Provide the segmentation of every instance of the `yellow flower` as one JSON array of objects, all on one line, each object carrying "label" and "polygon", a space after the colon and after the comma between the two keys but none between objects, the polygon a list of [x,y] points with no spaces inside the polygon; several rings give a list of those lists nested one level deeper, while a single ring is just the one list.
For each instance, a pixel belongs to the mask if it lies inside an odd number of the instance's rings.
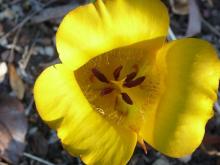
[{"label": "yellow flower", "polygon": [[73,155],[80,156],[86,164],[109,165],[123,165],[127,163],[133,152],[137,142],[143,145],[145,141],[161,152],[172,157],[181,157],[192,153],[200,144],[204,135],[204,130],[207,120],[213,115],[212,106],[217,97],[216,95],[220,73],[220,64],[215,51],[208,42],[197,39],[182,39],[165,44],[169,21],[167,10],[160,0],[97,0],[96,3],[79,7],[66,15],[59,28],[56,36],[57,48],[62,63],[47,68],[37,79],[34,89],[34,95],[38,111],[43,120],[52,128],[56,129],[64,147]]}]

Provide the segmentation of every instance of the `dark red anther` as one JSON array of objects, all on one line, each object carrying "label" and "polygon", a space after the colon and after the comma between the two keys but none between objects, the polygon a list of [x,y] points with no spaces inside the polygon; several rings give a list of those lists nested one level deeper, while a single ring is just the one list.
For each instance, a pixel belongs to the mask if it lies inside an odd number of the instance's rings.
[{"label": "dark red anther", "polygon": [[134,80],[127,82],[124,83],[123,86],[129,88],[135,87],[139,85],[144,82],[145,78],[144,76],[142,77],[140,77]]},{"label": "dark red anther", "polygon": [[101,92],[101,96],[104,96],[109,94],[113,92],[114,90],[114,88],[110,87],[106,87],[108,88],[104,88]]},{"label": "dark red anther", "polygon": [[128,74],[125,80],[125,82],[128,82],[132,80],[136,77],[137,73],[138,72],[133,72],[129,74]]},{"label": "dark red anther", "polygon": [[120,76],[121,71],[123,67],[121,64],[120,66],[115,69],[113,73],[114,79],[117,80],[118,80],[118,79]]},{"label": "dark red anther", "polygon": [[98,69],[94,68],[93,67],[92,72],[96,78],[100,81],[105,83],[109,83],[108,79],[106,78],[104,74],[99,71]]},{"label": "dark red anther", "polygon": [[127,93],[121,93],[122,97],[122,98],[127,104],[132,105],[133,103],[133,102]]}]

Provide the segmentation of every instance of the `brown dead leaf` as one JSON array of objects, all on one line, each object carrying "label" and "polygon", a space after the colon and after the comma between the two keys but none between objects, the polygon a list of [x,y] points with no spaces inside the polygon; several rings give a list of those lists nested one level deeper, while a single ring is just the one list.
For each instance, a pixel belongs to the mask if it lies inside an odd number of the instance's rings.
[{"label": "brown dead leaf", "polygon": [[207,0],[210,7],[213,7],[214,6],[213,1],[214,0]]},{"label": "brown dead leaf", "polygon": [[10,85],[14,92],[15,92],[18,99],[23,99],[25,91],[25,87],[23,82],[22,80],[17,73],[15,68],[13,64],[9,64],[8,69],[9,67],[9,75]]},{"label": "brown dead leaf", "polygon": [[25,137],[27,130],[27,122],[26,118],[24,114],[24,108],[20,101],[14,98],[7,98],[3,97],[5,98],[0,98],[0,157],[9,163],[16,164],[18,163],[19,158],[23,153],[23,151],[25,147]]},{"label": "brown dead leaf", "polygon": [[2,24],[0,22],[0,35],[1,37],[4,33],[4,29]]},{"label": "brown dead leaf", "polygon": [[169,0],[172,10],[175,14],[183,15],[187,15],[189,11],[189,7],[188,0]]},{"label": "brown dead leaf", "polygon": [[45,157],[47,155],[48,149],[48,142],[41,132],[38,131],[36,132],[28,138],[31,138],[29,139],[30,143],[30,146],[34,154],[35,154],[41,157]]}]

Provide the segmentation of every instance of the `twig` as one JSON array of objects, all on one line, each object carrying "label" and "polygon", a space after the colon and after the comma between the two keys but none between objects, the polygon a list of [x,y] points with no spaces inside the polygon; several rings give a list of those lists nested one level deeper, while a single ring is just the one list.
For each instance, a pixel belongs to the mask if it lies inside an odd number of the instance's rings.
[{"label": "twig", "polygon": [[10,1],[10,5],[13,5],[18,3],[22,0],[15,0],[11,2]]},{"label": "twig", "polygon": [[45,68],[51,66],[52,65],[56,65],[54,64],[60,63],[60,62],[59,58],[56,58],[56,59],[48,63],[43,63],[38,65],[41,65],[39,66]]},{"label": "twig", "polygon": [[201,145],[201,149],[207,154],[210,156],[218,156],[219,157],[220,156],[220,152],[216,150],[207,150],[205,146],[203,145]]},{"label": "twig", "polygon": [[35,43],[35,42],[30,46],[29,50],[27,47],[27,51],[24,52],[22,56],[22,59],[18,62],[20,67],[21,68],[25,70],[30,59],[32,54],[33,54]]},{"label": "twig", "polygon": [[214,28],[211,24],[202,17],[201,18],[202,22],[205,26],[209,28],[211,32],[212,32],[219,37],[220,37],[220,32]]},{"label": "twig", "polygon": [[56,165],[52,163],[43,159],[28,153],[24,152],[23,155],[28,158],[39,162],[46,165]]},{"label": "twig", "polygon": [[13,40],[12,46],[9,57],[8,61],[11,62],[13,61],[14,57],[14,52],[18,39],[19,36],[21,31],[21,29],[20,27],[17,31],[15,36]]},{"label": "twig", "polygon": [[40,10],[35,11],[30,14],[24,19],[19,23],[11,30],[5,34],[5,35],[0,38],[0,40],[1,40],[8,37],[9,36],[18,29],[23,27],[24,25],[25,24],[35,15],[42,11],[43,9],[52,3],[56,2],[58,0],[51,0],[43,6]]},{"label": "twig", "polygon": [[27,117],[30,113],[32,109],[34,102],[34,100],[32,96],[30,102],[25,110],[25,114]]},{"label": "twig", "polygon": [[211,0],[207,0],[209,5],[212,7],[214,6],[213,1]]},{"label": "twig", "polygon": [[168,36],[169,40],[176,40],[177,39],[176,36],[170,27],[169,28],[168,34],[170,34]]},{"label": "twig", "polygon": [[80,159],[78,158],[76,158],[78,165],[83,165]]},{"label": "twig", "polygon": [[[217,113],[220,114],[220,105],[218,101],[216,101],[214,105],[214,111],[215,109]],[[218,96],[218,100],[220,97],[220,92],[218,92],[217,94]]]},{"label": "twig", "polygon": [[217,101],[214,105],[214,109],[216,110],[219,115],[220,113],[220,106],[218,102]]},{"label": "twig", "polygon": [[71,3],[67,5],[56,7],[54,7],[46,9],[38,15],[34,16],[31,20],[31,23],[39,23],[49,20],[54,19],[61,18],[65,15],[71,10],[77,7],[78,5],[79,7],[79,3],[75,2],[76,3]]}]

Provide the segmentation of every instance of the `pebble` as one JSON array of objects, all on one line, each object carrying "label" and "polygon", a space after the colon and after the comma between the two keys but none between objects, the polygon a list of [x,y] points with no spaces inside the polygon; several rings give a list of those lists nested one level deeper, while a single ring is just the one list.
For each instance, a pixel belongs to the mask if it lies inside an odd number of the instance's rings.
[{"label": "pebble", "polygon": [[43,46],[36,46],[35,48],[35,52],[37,52],[33,54],[37,54],[44,55],[45,57],[45,55],[50,57],[54,56],[54,48],[51,46],[41,47]]},{"label": "pebble", "polygon": [[0,65],[0,83],[4,81],[5,76],[8,71],[7,64],[5,62],[1,62]]},{"label": "pebble", "polygon": [[163,158],[161,158],[157,159],[156,161],[154,161],[152,165],[170,165],[169,161],[167,159]]},{"label": "pebble", "polygon": [[51,57],[54,55],[54,50],[52,46],[47,46],[43,49],[45,49],[45,54]]},{"label": "pebble", "polygon": [[4,46],[8,45],[8,40],[5,38],[1,38],[0,41],[0,45],[4,47]]},{"label": "pebble", "polygon": [[4,10],[5,11],[0,12],[0,19],[1,21],[5,19],[9,19],[10,20],[14,19],[15,15],[11,9],[8,8]]},{"label": "pebble", "polygon": [[179,159],[180,161],[184,163],[188,163],[192,158],[192,155],[190,155],[180,158]]},{"label": "pebble", "polygon": [[43,47],[41,46],[35,46],[35,50],[37,55],[39,52],[40,55],[44,55],[45,53],[45,51]]}]

